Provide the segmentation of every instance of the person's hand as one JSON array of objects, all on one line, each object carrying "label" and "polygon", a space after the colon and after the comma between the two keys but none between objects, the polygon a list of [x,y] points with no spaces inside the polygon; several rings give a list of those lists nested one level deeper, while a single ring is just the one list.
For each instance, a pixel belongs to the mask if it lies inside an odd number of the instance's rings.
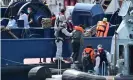
[{"label": "person's hand", "polygon": [[72,33],[73,33],[77,30],[73,30]]}]

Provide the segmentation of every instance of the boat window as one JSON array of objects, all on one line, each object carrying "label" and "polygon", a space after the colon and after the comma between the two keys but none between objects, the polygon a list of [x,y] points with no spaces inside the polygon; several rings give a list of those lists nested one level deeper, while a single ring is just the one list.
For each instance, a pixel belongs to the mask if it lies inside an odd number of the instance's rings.
[{"label": "boat window", "polygon": [[128,1],[124,0],[121,8],[118,15],[121,16],[125,16],[127,14],[130,7],[132,5],[130,0]]},{"label": "boat window", "polygon": [[124,58],[124,45],[119,45],[119,57],[120,59]]}]

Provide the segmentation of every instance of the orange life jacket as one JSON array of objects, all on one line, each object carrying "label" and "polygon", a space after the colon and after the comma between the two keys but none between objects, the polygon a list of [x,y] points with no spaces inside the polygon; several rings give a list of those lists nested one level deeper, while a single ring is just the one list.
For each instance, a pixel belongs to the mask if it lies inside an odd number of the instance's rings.
[{"label": "orange life jacket", "polygon": [[91,58],[92,61],[94,61],[95,57],[94,53],[94,49],[92,48],[85,48],[84,51],[85,54],[89,54]]},{"label": "orange life jacket", "polygon": [[108,32],[109,28],[109,23],[108,22],[104,23],[103,21],[99,21],[97,25],[96,31],[97,29],[96,36],[97,37],[107,37]]},{"label": "orange life jacket", "polygon": [[84,33],[84,29],[83,28],[79,26],[75,26],[74,29],[82,32],[83,33]]}]

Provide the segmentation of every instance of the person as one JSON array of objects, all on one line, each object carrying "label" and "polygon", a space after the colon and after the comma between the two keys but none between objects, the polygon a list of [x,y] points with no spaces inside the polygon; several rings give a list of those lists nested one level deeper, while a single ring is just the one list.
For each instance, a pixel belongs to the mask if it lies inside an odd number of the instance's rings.
[{"label": "person", "polygon": [[[100,75],[107,75],[108,59],[107,59],[107,56],[105,50],[103,49],[101,44],[98,45],[97,48],[98,48],[98,53],[97,54],[99,54],[100,59],[96,59],[96,64],[95,66],[94,69],[99,68],[99,73]],[[101,62],[99,63],[99,62]],[[99,64],[99,65],[98,65]]]},{"label": "person", "polygon": [[107,37],[109,29],[109,22],[107,22],[107,18],[103,18],[103,21],[98,21],[96,29],[96,37]]},{"label": "person", "polygon": [[121,54],[120,59],[117,60],[117,62],[116,66],[118,69],[118,75],[121,75],[119,74],[123,75],[124,73],[124,68],[125,70],[124,63],[124,58]]},{"label": "person", "polygon": [[80,26],[75,26],[74,30],[75,30],[72,37],[72,47],[73,51],[71,57],[69,58],[71,58],[73,63],[77,63],[78,61],[79,52],[80,50],[80,46],[83,46],[83,36],[84,30],[81,26],[83,25],[78,25]]},{"label": "person", "polygon": [[17,28],[16,21],[14,18],[14,16],[11,16],[8,23],[6,28]]},{"label": "person", "polygon": [[35,27],[34,22],[34,15],[31,7],[28,7],[27,11],[28,13],[28,18],[29,26],[31,27]]},{"label": "person", "polygon": [[74,24],[73,26],[72,21],[73,20],[69,19],[67,21],[67,29],[70,33],[71,32],[74,30]]},{"label": "person", "polygon": [[70,38],[73,34],[73,32],[71,33],[68,32],[66,28],[66,23],[63,23],[59,31],[58,30],[58,35],[56,35],[56,42],[55,40],[57,48],[56,55],[56,59],[60,59],[58,58],[61,57],[62,53],[62,48],[63,42],[67,36],[70,36]]},{"label": "person", "polygon": [[52,27],[54,27],[56,18],[55,14],[53,12],[51,19],[52,23],[51,21]]},{"label": "person", "polygon": [[96,49],[95,51],[95,63],[94,70],[96,75],[99,75],[99,71],[100,59],[100,55],[97,51]]},{"label": "person", "polygon": [[56,38],[55,42],[57,47],[56,56],[55,62],[56,62],[60,59],[63,60],[61,59],[62,55],[62,50],[63,42],[67,36],[70,36],[70,38],[73,34],[73,32],[69,33],[66,28],[67,27],[65,15],[64,14],[65,10],[63,9],[62,8],[61,13],[58,14],[60,15],[56,18],[54,30],[55,30],[55,33],[54,34]]},{"label": "person", "polygon": [[83,61],[82,60],[83,64],[83,70],[86,72],[88,72],[88,70],[93,70],[94,62],[95,55],[94,54],[94,50],[91,45],[89,45],[84,49],[83,54],[83,59],[82,57]]},{"label": "person", "polygon": [[26,13],[22,10],[23,11],[20,11],[19,21],[20,20],[24,20],[24,28],[26,29],[30,28],[29,25],[28,21],[28,17]]},{"label": "person", "polygon": [[64,21],[66,21],[65,13],[65,9],[61,9],[61,10],[58,16],[57,17],[55,25],[55,27],[57,27],[61,26]]}]

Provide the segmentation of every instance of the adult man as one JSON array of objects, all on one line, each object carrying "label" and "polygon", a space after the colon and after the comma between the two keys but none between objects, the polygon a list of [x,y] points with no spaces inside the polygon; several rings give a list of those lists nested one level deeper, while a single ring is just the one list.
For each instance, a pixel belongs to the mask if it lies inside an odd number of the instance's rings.
[{"label": "adult man", "polygon": [[71,58],[74,63],[77,62],[78,62],[79,50],[80,52],[80,46],[84,45],[83,44],[83,35],[84,31],[82,27],[81,26],[83,25],[78,25],[80,26],[75,26],[75,30],[76,30],[73,35],[72,40],[72,44],[73,52],[71,56]]},{"label": "adult man", "polygon": [[11,16],[8,23],[6,28],[17,28],[16,23],[16,21],[13,16]]},{"label": "adult man", "polygon": [[74,27],[72,23],[72,20],[67,20],[67,28],[68,32],[72,32],[74,29]]},{"label": "adult man", "polygon": [[83,66],[83,70],[86,72],[88,72],[88,70],[93,70],[94,62],[94,57],[95,59],[94,54],[94,50],[91,45],[89,45],[84,49],[83,54],[83,59],[82,57]]},{"label": "adult man", "polygon": [[31,27],[35,27],[34,22],[34,16],[32,10],[32,8],[28,7],[27,11],[28,13],[28,18],[29,26]]},{"label": "adult man", "polygon": [[[108,59],[109,57],[107,58],[107,55],[108,53],[102,48],[102,45],[100,43],[97,48],[98,48],[98,52],[97,52],[97,55],[95,60],[96,60],[94,69],[97,72],[98,71],[100,75],[106,75],[107,74],[107,67],[109,62],[109,59]],[[109,55],[108,55],[109,56]],[[99,71],[98,70],[99,70]]]},{"label": "adult man", "polygon": [[19,20],[24,20],[24,28],[26,29],[30,28],[29,25],[28,21],[28,17],[26,13],[25,15],[25,12],[22,10],[20,13]]},{"label": "adult man", "polygon": [[97,32],[96,33],[96,37],[107,37],[109,28],[109,23],[107,22],[107,18],[103,18],[103,21],[99,21],[97,24],[96,30]]},{"label": "adult man", "polygon": [[52,27],[54,27],[56,18],[55,14],[53,12],[51,19],[52,23],[51,21]]},{"label": "adult man", "polygon": [[56,38],[55,42],[57,47],[56,55],[56,59],[55,62],[58,62],[56,61],[62,57],[62,51],[63,41],[65,40],[66,36],[72,36],[73,32],[71,33],[68,32],[66,28],[67,28],[67,25],[65,21],[66,21],[65,15],[64,14],[65,10],[63,9],[62,9],[60,14],[59,15],[56,19],[55,26],[54,28],[55,32],[54,34]]}]

